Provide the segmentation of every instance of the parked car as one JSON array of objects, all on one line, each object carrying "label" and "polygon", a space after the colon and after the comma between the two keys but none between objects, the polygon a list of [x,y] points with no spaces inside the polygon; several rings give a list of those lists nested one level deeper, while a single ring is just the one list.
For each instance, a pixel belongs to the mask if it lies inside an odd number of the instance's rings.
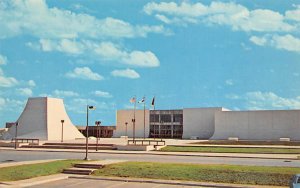
[{"label": "parked car", "polygon": [[297,174],[293,176],[290,182],[290,188],[300,188],[300,174]]}]

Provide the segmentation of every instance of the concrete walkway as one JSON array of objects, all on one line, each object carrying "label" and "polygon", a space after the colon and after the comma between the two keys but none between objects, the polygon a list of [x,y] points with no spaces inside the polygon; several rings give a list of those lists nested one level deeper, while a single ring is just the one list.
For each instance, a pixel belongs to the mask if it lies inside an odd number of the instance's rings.
[{"label": "concrete walkway", "polygon": [[[298,160],[298,156],[300,156],[300,154],[261,154],[239,153],[222,153],[200,152],[171,152],[149,151],[130,151],[108,150],[99,150],[97,151],[93,150],[89,150],[89,153],[99,153],[120,154],[132,154],[145,155],[162,155],[183,156],[189,156],[210,157],[219,157],[240,158],[249,158],[270,159],[274,159],[293,160]],[[86,152],[84,150],[58,149],[52,149],[32,148],[19,148],[15,151],[36,151],[53,152],[51,151],[60,152],[71,152],[82,153]],[[2,147],[0,147],[0,150],[15,150],[14,148]]]}]

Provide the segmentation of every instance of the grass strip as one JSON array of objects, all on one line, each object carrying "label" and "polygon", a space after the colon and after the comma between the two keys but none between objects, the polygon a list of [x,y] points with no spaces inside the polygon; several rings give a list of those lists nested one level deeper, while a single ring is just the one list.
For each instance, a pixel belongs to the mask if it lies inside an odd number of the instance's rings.
[{"label": "grass strip", "polygon": [[167,163],[139,162],[126,162],[124,163],[113,164],[105,166],[105,167],[94,172],[93,176],[111,176],[135,178],[144,178],[159,179],[174,180],[197,181],[208,182],[241,184],[262,185],[287,186],[292,175],[296,174],[300,172],[300,168],[284,167],[275,167],[253,166],[225,165],[209,165],[189,164]]},{"label": "grass strip", "polygon": [[256,153],[263,154],[300,154],[300,149],[288,148],[251,148],[233,147],[235,148],[227,147],[218,147],[210,146],[212,147],[206,146],[167,146],[163,148],[159,151],[166,152],[204,152],[223,153],[253,153],[258,154]]},{"label": "grass strip", "polygon": [[0,181],[14,181],[32,178],[34,177],[50,175],[62,172],[63,169],[66,168],[72,167],[73,163],[77,163],[81,160],[60,160],[58,161],[49,162],[45,163],[29,164],[17,166],[6,167],[0,168]]},{"label": "grass strip", "polygon": [[300,142],[298,141],[288,141],[290,142],[284,141],[254,141],[240,140],[236,141],[228,140],[207,140],[209,141],[194,142],[189,144],[199,144],[216,145],[275,145],[292,146],[300,146]]}]

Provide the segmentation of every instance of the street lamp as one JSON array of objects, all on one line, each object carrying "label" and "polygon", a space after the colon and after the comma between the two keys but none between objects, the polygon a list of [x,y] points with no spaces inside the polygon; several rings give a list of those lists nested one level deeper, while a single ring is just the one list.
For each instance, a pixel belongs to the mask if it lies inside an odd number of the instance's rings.
[{"label": "street lamp", "polygon": [[132,119],[133,127],[133,143],[135,143],[135,118]]},{"label": "street lamp", "polygon": [[126,135],[128,138],[127,129],[128,122],[125,122],[126,130]]},{"label": "street lamp", "polygon": [[61,143],[62,141],[63,143],[63,126],[64,120],[61,120],[62,128]]},{"label": "street lamp", "polygon": [[18,124],[18,120],[15,124],[16,128],[15,135],[15,144],[14,148],[17,149],[17,132]]},{"label": "street lamp", "polygon": [[97,109],[93,106],[91,106],[87,105],[87,109],[85,110],[87,110],[87,114],[86,119],[87,120],[86,125],[86,155],[84,159],[85,160],[89,160],[88,155],[88,134],[89,136],[88,131],[88,124],[89,110],[93,110]]},{"label": "street lamp", "polygon": [[[96,146],[96,151],[98,151],[98,144],[99,130],[99,126],[101,123],[101,121],[96,121],[95,123],[97,127],[97,133]],[[100,127],[100,135],[101,133],[101,125]]]}]

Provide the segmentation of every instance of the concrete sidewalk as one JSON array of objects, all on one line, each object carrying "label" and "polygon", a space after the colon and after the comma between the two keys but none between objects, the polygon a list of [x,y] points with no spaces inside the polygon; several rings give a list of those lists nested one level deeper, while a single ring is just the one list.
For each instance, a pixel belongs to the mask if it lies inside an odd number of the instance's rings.
[{"label": "concrete sidewalk", "polygon": [[[128,154],[149,155],[160,155],[181,156],[189,156],[210,157],[218,157],[239,158],[248,158],[269,159],[274,159],[293,160],[298,160],[298,156],[300,156],[300,154],[260,154],[238,153],[221,153],[199,152],[171,152],[149,151],[130,151],[108,150],[99,150],[97,151],[89,150],[89,153],[98,153],[119,154]],[[19,148],[16,150],[14,148],[0,147],[0,150],[6,150],[25,151],[30,151],[57,152],[69,152],[84,153],[85,151],[86,150],[57,149],[53,149],[31,148]]]}]

